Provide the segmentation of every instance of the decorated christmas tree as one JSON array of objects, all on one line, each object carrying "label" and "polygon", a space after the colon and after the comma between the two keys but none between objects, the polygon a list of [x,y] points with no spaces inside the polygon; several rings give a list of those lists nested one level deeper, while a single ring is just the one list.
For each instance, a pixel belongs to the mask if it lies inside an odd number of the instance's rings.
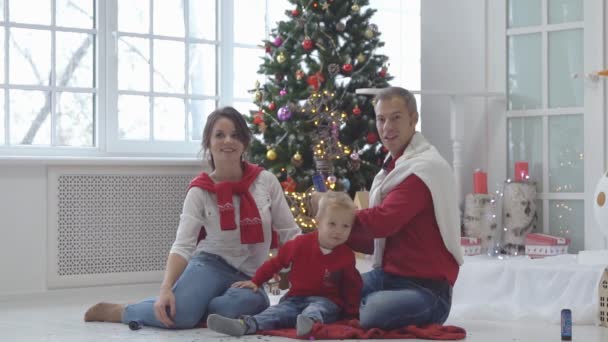
[{"label": "decorated christmas tree", "polygon": [[379,88],[388,86],[387,57],[376,53],[383,44],[376,25],[369,23],[375,10],[367,7],[368,0],[326,0],[322,1],[290,0],[293,6],[285,11],[287,19],[279,22],[272,32],[272,38],[264,43],[266,54],[258,72],[267,76],[265,84],[256,84],[252,92],[256,109],[251,111],[250,124],[257,137],[251,148],[251,159],[277,175],[286,191],[302,193],[311,189],[314,174],[322,176],[328,187],[347,191],[353,194],[357,191],[368,189],[386,154],[386,150],[380,145],[371,98],[367,96],[354,94],[357,88]]}]

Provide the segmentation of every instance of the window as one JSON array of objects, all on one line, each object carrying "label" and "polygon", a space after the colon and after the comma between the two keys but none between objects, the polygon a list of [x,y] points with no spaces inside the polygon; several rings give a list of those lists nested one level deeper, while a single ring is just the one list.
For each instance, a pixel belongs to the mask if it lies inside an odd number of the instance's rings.
[{"label": "window", "polygon": [[0,145],[17,146],[26,145],[88,147],[94,146],[95,99],[97,95],[97,84],[94,71],[96,62],[94,52],[98,37],[93,18],[94,1],[70,1],[66,0],[46,1],[25,0],[13,1],[4,0],[0,5],[0,134]]},{"label": "window", "polygon": [[[245,114],[253,109],[250,89],[254,88],[256,80],[263,84],[263,75],[257,74],[264,51],[262,43],[278,20],[285,19],[285,11],[295,7],[287,0],[128,0],[0,0],[0,154],[27,155],[176,155],[193,156],[198,150],[206,115],[218,106],[232,105]],[[384,51],[393,61],[388,70],[397,77],[392,83],[415,89],[420,87],[419,1],[403,1],[397,2],[375,0],[369,5],[380,9],[375,18],[387,44]],[[404,36],[415,36],[415,42],[402,43]],[[392,24],[399,24],[400,30],[388,30]],[[410,11],[405,5],[410,3],[418,4]],[[415,67],[404,67],[411,62]]]}]

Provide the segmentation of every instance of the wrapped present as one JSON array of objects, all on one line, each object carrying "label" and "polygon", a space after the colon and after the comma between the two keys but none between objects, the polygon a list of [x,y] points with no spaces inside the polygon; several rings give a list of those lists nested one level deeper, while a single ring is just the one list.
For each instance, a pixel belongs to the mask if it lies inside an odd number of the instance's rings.
[{"label": "wrapped present", "polygon": [[480,238],[468,237],[461,237],[461,246],[463,249],[466,256],[478,255],[482,253],[481,239]]},{"label": "wrapped present", "polygon": [[568,254],[568,247],[570,243],[570,239],[564,237],[560,237],[537,233],[529,233],[525,239],[525,254],[532,258],[539,258],[563,254]]}]

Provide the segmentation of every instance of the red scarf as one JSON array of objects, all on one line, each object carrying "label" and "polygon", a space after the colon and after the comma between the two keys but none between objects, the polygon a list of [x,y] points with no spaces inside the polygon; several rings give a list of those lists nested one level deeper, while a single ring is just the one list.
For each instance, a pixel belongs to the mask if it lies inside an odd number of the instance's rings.
[{"label": "red scarf", "polygon": [[241,180],[237,182],[226,182],[214,183],[207,173],[202,173],[191,181],[189,188],[194,187],[198,187],[216,194],[218,209],[220,216],[220,224],[221,230],[233,230],[237,228],[233,203],[233,195],[236,194],[240,196],[240,231],[242,244],[249,244],[260,243],[264,241],[262,222],[255,200],[249,191],[249,188],[263,169],[257,165],[244,162],[243,175]]}]

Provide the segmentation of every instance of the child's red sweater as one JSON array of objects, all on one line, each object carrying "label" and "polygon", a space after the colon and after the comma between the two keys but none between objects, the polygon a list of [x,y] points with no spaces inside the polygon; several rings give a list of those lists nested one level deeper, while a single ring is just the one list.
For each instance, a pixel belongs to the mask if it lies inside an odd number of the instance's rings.
[{"label": "child's red sweater", "polygon": [[283,268],[291,267],[289,278],[291,286],[286,296],[320,296],[328,298],[341,307],[347,315],[358,315],[362,285],[362,279],[355,266],[355,257],[353,251],[344,244],[335,248],[328,254],[323,255],[318,240],[318,232],[311,233],[299,236],[287,242],[279,251],[278,255],[270,259],[260,266],[252,279],[255,284],[260,286]]}]

